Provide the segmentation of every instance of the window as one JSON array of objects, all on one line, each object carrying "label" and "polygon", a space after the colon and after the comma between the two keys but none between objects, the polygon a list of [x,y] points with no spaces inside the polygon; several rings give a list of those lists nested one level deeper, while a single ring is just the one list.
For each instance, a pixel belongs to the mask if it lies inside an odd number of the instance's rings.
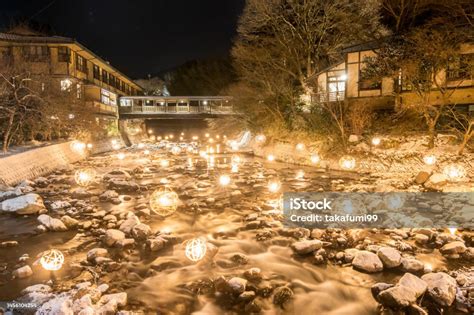
[{"label": "window", "polygon": [[49,48],[46,46],[24,46],[23,49],[23,55],[27,60],[28,61],[34,61],[32,62],[39,61],[45,61],[49,59]]},{"label": "window", "polygon": [[474,54],[463,54],[458,57],[454,58],[451,62],[448,63],[447,72],[447,80],[454,81],[452,80],[457,80],[470,79],[472,76],[473,65],[474,57],[473,59]]},{"label": "window", "polygon": [[102,69],[102,80],[105,84],[106,83],[108,82],[108,74],[106,70]]},{"label": "window", "polygon": [[115,94],[104,89],[101,89],[101,102],[107,105],[116,105],[116,96]]},{"label": "window", "polygon": [[61,91],[69,91],[71,90],[72,82],[70,79],[64,79],[60,81],[60,87]]},{"label": "window", "polygon": [[115,86],[115,76],[114,76],[110,74],[109,76],[109,80],[108,84],[113,87]]},{"label": "window", "polygon": [[381,81],[375,78],[371,77],[371,75],[365,71],[360,69],[359,74],[359,83],[358,81],[359,86],[359,90],[376,90],[381,88]]},{"label": "window", "polygon": [[68,47],[64,46],[60,46],[59,48],[58,46],[58,62],[65,62],[70,63],[70,54],[71,56],[70,50]]},{"label": "window", "polygon": [[83,57],[77,54],[76,55],[76,69],[84,73],[87,73],[87,60]]},{"label": "window", "polygon": [[346,75],[342,73],[343,74],[338,75],[328,76],[327,80],[327,95],[322,94],[320,97],[322,98],[321,101],[327,101],[331,102],[335,101],[344,100],[345,92],[345,87]]},{"label": "window", "polygon": [[129,99],[125,99],[121,98],[120,101],[120,105],[123,107],[128,107],[132,105],[132,101]]},{"label": "window", "polygon": [[94,64],[93,67],[93,75],[94,79],[100,80],[100,70],[99,66],[98,66]]}]

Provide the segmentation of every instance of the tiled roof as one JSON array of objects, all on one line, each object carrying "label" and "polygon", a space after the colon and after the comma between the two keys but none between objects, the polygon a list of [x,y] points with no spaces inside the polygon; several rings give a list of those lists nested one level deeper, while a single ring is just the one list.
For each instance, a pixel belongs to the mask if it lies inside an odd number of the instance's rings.
[{"label": "tiled roof", "polygon": [[40,43],[73,43],[74,41],[73,39],[65,37],[57,36],[52,36],[30,35],[21,35],[10,33],[0,33],[0,40],[13,41],[17,42]]}]

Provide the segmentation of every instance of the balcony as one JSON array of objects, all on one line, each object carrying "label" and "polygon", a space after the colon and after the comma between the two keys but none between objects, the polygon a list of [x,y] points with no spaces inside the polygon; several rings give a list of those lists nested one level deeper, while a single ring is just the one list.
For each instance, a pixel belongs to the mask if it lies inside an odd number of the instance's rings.
[{"label": "balcony", "polygon": [[325,92],[319,93],[312,95],[312,102],[315,103],[324,103],[342,101],[345,99],[345,91],[337,91],[333,92]]},{"label": "balcony", "polygon": [[94,108],[94,112],[98,114],[106,115],[110,115],[117,116],[118,114],[118,107],[115,105],[109,105],[96,101],[89,101],[85,104]]}]

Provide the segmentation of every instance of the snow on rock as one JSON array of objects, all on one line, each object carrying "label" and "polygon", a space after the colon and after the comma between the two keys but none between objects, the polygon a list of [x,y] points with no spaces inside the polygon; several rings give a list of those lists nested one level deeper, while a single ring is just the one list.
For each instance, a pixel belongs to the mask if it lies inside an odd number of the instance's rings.
[{"label": "snow on rock", "polygon": [[50,231],[67,231],[68,229],[64,223],[60,220],[55,218],[50,217],[49,215],[43,214],[39,216],[38,216],[37,220]]},{"label": "snow on rock", "polygon": [[14,278],[26,278],[34,274],[30,266],[26,265],[24,266],[19,268],[15,270],[14,270],[12,274]]},{"label": "snow on rock", "polygon": [[44,205],[43,200],[40,195],[32,193],[29,194],[10,199],[5,200],[0,203],[0,210],[6,212],[14,212],[18,214],[34,214],[46,209]]}]

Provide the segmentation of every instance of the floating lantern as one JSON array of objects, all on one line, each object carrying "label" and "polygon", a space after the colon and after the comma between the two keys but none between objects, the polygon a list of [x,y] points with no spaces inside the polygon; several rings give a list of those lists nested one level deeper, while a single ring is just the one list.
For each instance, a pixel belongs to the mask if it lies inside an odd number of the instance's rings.
[{"label": "floating lantern", "polygon": [[75,181],[79,186],[83,186],[84,187],[89,185],[94,179],[96,175],[96,171],[95,170],[91,168],[86,168],[88,169],[82,169],[75,172],[75,176],[74,177]]},{"label": "floating lantern", "polygon": [[380,145],[381,141],[381,138],[377,137],[373,137],[375,138],[372,138],[371,143],[372,141],[372,145],[376,146]]},{"label": "floating lantern", "polygon": [[162,136],[160,136],[156,137],[157,140],[161,141],[162,140]]},{"label": "floating lantern", "polygon": [[155,191],[151,194],[149,203],[152,210],[158,214],[162,216],[168,216],[172,214],[176,211],[178,205],[179,199],[177,193],[167,186],[163,188]]},{"label": "floating lantern", "polygon": [[466,173],[467,174],[465,169],[462,165],[458,164],[450,164],[446,166],[445,166],[443,170],[443,174],[449,179],[447,180],[454,182],[459,181],[466,177]]},{"label": "floating lantern", "polygon": [[214,139],[213,138],[209,138],[208,141],[209,143],[213,143],[214,141]]},{"label": "floating lantern", "polygon": [[305,149],[305,145],[302,143],[298,143],[296,146],[296,150],[299,151],[303,151]]},{"label": "floating lantern", "polygon": [[170,139],[173,139],[174,137],[173,133],[172,135],[171,133],[169,136]]},{"label": "floating lantern", "polygon": [[304,179],[305,172],[302,170],[298,170],[295,176],[295,178],[300,180],[303,179]]},{"label": "floating lantern", "polygon": [[457,232],[457,228],[452,227],[448,228],[448,229],[451,235],[455,235]]},{"label": "floating lantern", "polygon": [[160,162],[160,166],[164,168],[165,168],[169,167],[170,163],[169,160],[165,159],[162,159]]},{"label": "floating lantern", "polygon": [[267,157],[267,160],[271,162],[275,161],[275,158],[273,154],[269,154]]},{"label": "floating lantern", "polygon": [[180,132],[182,133],[179,135],[184,136],[185,135],[184,132]]},{"label": "floating lantern", "polygon": [[220,135],[216,135],[215,137],[216,139],[220,139]]},{"label": "floating lantern", "polygon": [[318,164],[320,161],[320,156],[316,153],[315,153],[311,155],[310,159],[312,164]]},{"label": "floating lantern", "polygon": [[174,155],[179,155],[181,152],[182,151],[180,147],[178,146],[173,146],[171,149],[171,153]]},{"label": "floating lantern", "polygon": [[60,269],[64,263],[64,256],[60,251],[55,249],[52,249],[45,252],[40,259],[40,263],[42,267],[46,270],[51,271],[56,271]]},{"label": "floating lantern", "polygon": [[431,155],[427,155],[423,157],[423,160],[425,164],[429,165],[433,165],[435,164],[437,160],[435,155],[429,154]]},{"label": "floating lantern", "polygon": [[264,143],[266,140],[266,136],[262,134],[260,134],[255,137],[257,138],[255,138],[258,143]]},{"label": "floating lantern", "polygon": [[272,180],[268,183],[268,187],[269,191],[274,193],[275,192],[279,191],[281,187],[281,183],[277,180]]},{"label": "floating lantern", "polygon": [[170,138],[167,136],[165,136],[164,139],[167,140]]},{"label": "floating lantern", "polygon": [[219,176],[219,182],[221,186],[226,186],[230,184],[231,180],[230,176],[226,174]]},{"label": "floating lantern", "polygon": [[120,160],[124,160],[125,158],[125,154],[121,152],[117,154],[117,158]]},{"label": "floating lantern", "polygon": [[194,262],[196,262],[200,260],[205,256],[207,249],[207,247],[206,240],[202,238],[193,238],[195,239],[188,240],[186,243],[185,250],[185,254],[188,259]]},{"label": "floating lantern", "polygon": [[341,159],[339,160],[339,164],[342,169],[349,170],[353,170],[356,166],[356,161],[354,157],[348,155],[341,157]]}]

